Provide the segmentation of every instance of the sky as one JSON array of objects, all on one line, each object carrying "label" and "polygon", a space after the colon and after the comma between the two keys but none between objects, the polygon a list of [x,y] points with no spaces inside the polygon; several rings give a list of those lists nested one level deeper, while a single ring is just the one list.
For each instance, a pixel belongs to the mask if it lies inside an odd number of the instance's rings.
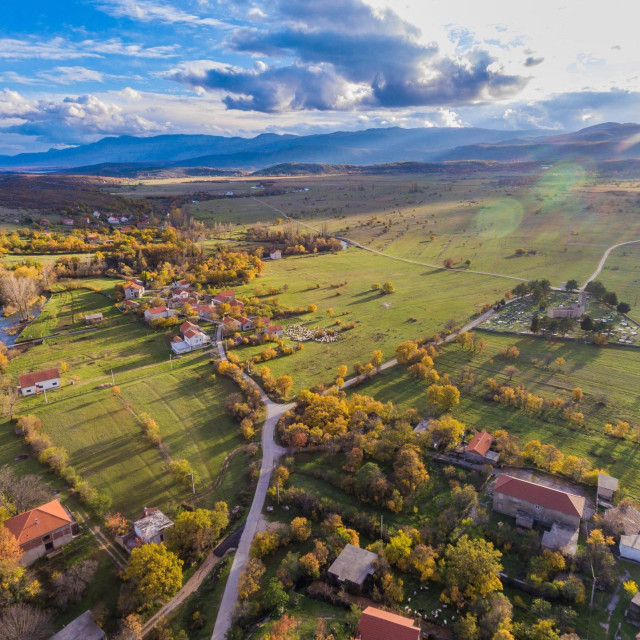
[{"label": "sky", "polygon": [[256,0],[16,0],[5,5],[0,23],[0,154],[10,155],[88,143],[110,135],[146,136],[176,133],[252,136],[265,132],[302,134],[381,127],[471,126],[515,130],[575,130],[607,121],[628,122],[638,121],[640,48],[633,0],[538,0],[535,4],[507,0]]}]

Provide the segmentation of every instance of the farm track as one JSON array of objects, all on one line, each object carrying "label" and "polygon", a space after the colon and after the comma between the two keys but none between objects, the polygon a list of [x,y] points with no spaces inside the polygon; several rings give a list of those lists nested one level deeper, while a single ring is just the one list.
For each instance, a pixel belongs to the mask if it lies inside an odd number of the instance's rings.
[{"label": "farm track", "polygon": [[633,240],[620,243],[613,245],[606,250],[601,259],[595,272],[591,276],[585,283],[580,290],[583,291],[588,285],[588,284],[596,279],[602,270],[611,252],[620,247],[627,245],[640,243],[640,240]]}]

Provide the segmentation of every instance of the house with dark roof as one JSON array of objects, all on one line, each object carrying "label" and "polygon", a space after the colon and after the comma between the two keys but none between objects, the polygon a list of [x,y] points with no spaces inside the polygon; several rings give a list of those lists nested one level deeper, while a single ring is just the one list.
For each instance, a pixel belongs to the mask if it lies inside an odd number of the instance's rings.
[{"label": "house with dark roof", "polygon": [[605,510],[604,519],[607,526],[615,535],[625,535],[632,536],[640,533],[640,511],[631,505],[623,504],[624,505]]},{"label": "house with dark roof", "polygon": [[376,608],[369,606],[362,612],[357,630],[355,636],[356,640],[420,640],[421,632],[420,627],[415,624],[414,620]]},{"label": "house with dark roof", "polygon": [[15,537],[22,552],[21,562],[28,566],[37,560],[69,543],[73,538],[73,532],[77,526],[71,513],[56,499],[48,503],[17,515],[4,521],[4,525]]},{"label": "house with dark roof", "polygon": [[481,464],[493,464],[497,463],[499,457],[498,453],[489,450],[493,442],[493,436],[485,431],[475,434],[464,450],[464,456],[466,460]]},{"label": "house with dark roof", "polygon": [[557,522],[561,524],[579,527],[585,508],[585,498],[580,496],[502,473],[498,478],[494,486],[493,511],[514,517],[518,526],[532,528],[535,521],[550,527]]},{"label": "house with dark roof", "polygon": [[375,553],[369,551],[355,546],[351,544],[347,544],[330,567],[328,570],[328,576],[331,582],[337,585],[349,587],[353,591],[360,592],[375,571],[375,563],[378,557]]},{"label": "house with dark roof", "polygon": [[106,634],[96,623],[92,612],[88,610],[69,623],[60,631],[49,638],[49,640],[106,640]]},{"label": "house with dark roof", "polygon": [[55,389],[60,388],[60,376],[57,368],[52,368],[46,370],[20,375],[18,379],[20,391],[23,396],[31,395],[39,393],[45,390]]}]

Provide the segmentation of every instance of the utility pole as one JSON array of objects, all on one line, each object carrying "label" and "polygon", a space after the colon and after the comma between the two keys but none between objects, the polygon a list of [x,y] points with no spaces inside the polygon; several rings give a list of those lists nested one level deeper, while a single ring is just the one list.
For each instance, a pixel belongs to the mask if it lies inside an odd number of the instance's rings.
[{"label": "utility pole", "polygon": [[194,474],[192,473],[190,473],[187,475],[191,477],[192,488],[192,492],[194,496],[195,494],[195,489]]},{"label": "utility pole", "polygon": [[112,385],[115,386],[115,380],[114,376],[113,369],[111,369]]}]

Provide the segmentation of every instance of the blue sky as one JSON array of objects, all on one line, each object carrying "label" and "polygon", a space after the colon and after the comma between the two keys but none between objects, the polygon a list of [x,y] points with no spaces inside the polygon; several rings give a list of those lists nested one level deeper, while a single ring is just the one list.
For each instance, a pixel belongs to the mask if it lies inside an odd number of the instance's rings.
[{"label": "blue sky", "polygon": [[605,121],[632,121],[637,119],[640,85],[636,68],[640,53],[631,0],[608,0],[606,13],[596,0],[540,0],[529,8],[512,0],[477,1],[405,0],[89,0],[21,0],[4,7],[0,30],[0,153],[12,154],[84,143],[109,135],[154,135],[168,133],[198,133],[252,136],[264,131],[302,133],[381,126],[478,126],[507,129],[575,129]]}]

